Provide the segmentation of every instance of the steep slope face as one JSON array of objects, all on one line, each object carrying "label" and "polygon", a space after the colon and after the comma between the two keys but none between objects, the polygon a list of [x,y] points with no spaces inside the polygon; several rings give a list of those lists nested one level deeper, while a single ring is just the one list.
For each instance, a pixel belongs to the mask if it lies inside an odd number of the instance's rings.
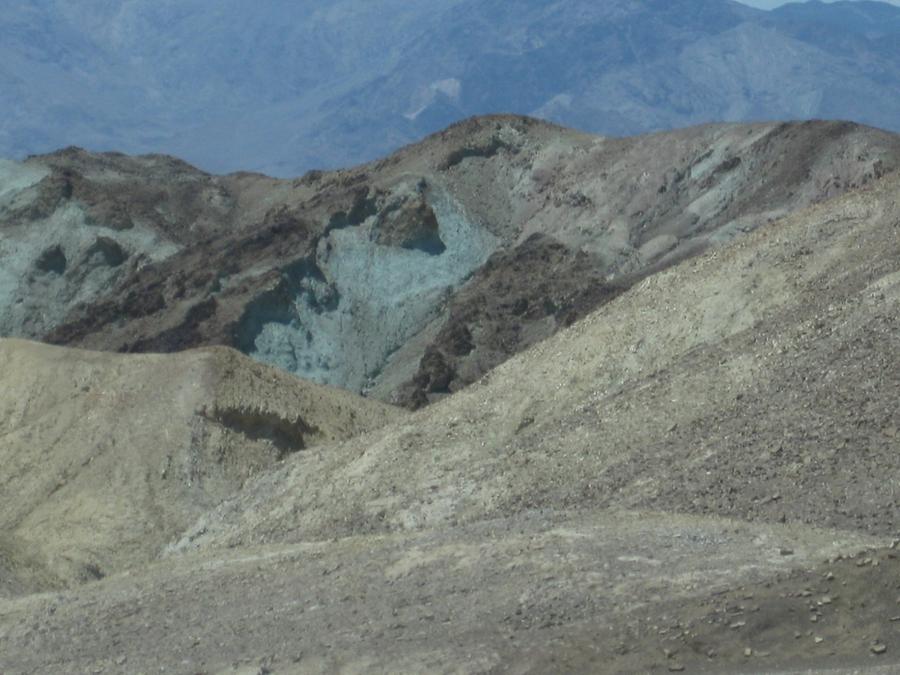
[{"label": "steep slope face", "polygon": [[94,149],[117,148],[131,153],[162,152],[183,156],[210,171],[256,170],[286,177],[311,168],[335,168],[373,159],[469,115],[504,112],[533,115],[595,133],[634,134],[714,121],[827,118],[853,120],[900,130],[900,104],[894,94],[900,81],[900,9],[880,3],[802,3],[802,7],[763,12],[729,0],[563,0],[513,0],[500,5],[490,0],[336,0],[328,4],[271,0],[252,5],[236,0],[222,0],[212,12],[203,0],[84,1],[76,8],[63,0],[26,0],[8,8],[0,22],[0,156],[18,157],[75,143]]},{"label": "steep slope face", "polygon": [[124,356],[79,351],[14,340],[0,342],[0,460],[5,468],[0,481],[0,568],[3,594],[50,587],[97,578],[155,558],[166,542],[204,511],[240,488],[248,478],[299,451],[352,436],[396,418],[394,409],[305,383],[225,349],[195,351],[177,355]]},{"label": "steep slope face", "polygon": [[463,672],[893,672],[900,642],[896,629],[900,458],[896,452],[900,287],[900,177],[890,175],[873,185],[787,216],[719,249],[647,278],[571,327],[501,365],[482,381],[440,403],[360,437],[292,456],[203,517],[155,564],[62,593],[20,599],[0,605],[0,652],[14,671],[167,668],[186,671],[421,672],[453,666]]},{"label": "steep slope face", "polygon": [[[211,178],[170,160],[62,153],[15,166],[17,171],[50,173],[35,187],[6,190],[15,206],[3,227],[8,248],[7,333],[93,349],[166,352],[208,344],[225,344],[300,376],[416,407],[463,388],[506,358],[578,319],[645,275],[753,229],[775,217],[871,181],[899,165],[900,141],[892,134],[844,123],[721,125],[626,139],[599,139],[524,118],[488,117],[464,122],[377,163],[335,173],[314,172],[290,183],[247,174]],[[83,282],[81,231],[85,242],[110,239],[130,256],[123,265],[100,265],[95,284]],[[45,183],[64,183],[66,172],[84,176],[69,198],[54,201],[49,215],[16,225],[15,214],[35,209]],[[132,253],[123,236],[143,228],[173,244],[165,259],[148,260]],[[54,224],[72,209],[93,214],[95,221],[57,231]],[[137,225],[118,231],[111,213]],[[42,243],[25,256],[27,236]],[[176,170],[170,183],[164,179],[167,160]]]}]

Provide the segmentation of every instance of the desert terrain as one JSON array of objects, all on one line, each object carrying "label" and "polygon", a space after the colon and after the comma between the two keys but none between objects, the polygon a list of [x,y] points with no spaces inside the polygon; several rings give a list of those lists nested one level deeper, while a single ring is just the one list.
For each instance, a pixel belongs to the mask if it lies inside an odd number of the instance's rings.
[{"label": "desert terrain", "polygon": [[594,137],[516,116],[471,119],[371,165],[284,181],[253,174],[210,176],[172,158],[95,155],[75,149],[0,166],[0,457],[0,673],[610,672],[859,673],[900,671],[900,174],[900,138],[883,131],[836,122],[709,126],[625,139]]}]

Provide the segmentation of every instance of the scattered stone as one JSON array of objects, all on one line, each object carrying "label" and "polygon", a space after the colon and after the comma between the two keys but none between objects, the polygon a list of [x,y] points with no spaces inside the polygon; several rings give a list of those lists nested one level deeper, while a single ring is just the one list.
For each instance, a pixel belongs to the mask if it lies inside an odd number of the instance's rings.
[{"label": "scattered stone", "polygon": [[794,551],[792,548],[786,547],[781,547],[779,550],[780,555],[785,556],[789,556],[794,555]]},{"label": "scattered stone", "polygon": [[731,624],[730,624],[729,628],[736,630],[746,626],[746,622],[744,621],[739,621]]},{"label": "scattered stone", "polygon": [[683,664],[675,662],[670,662],[667,669],[671,672],[682,672],[685,670],[685,666]]},{"label": "scattered stone", "polygon": [[821,636],[817,636],[814,638],[814,642],[817,644],[822,644],[820,643],[824,642],[824,638],[820,637]]},{"label": "scattered stone", "polygon": [[876,643],[871,646],[871,651],[875,654],[881,654],[886,653],[887,649],[886,645],[880,643]]},{"label": "scattered stone", "polygon": [[749,647],[744,649],[744,656],[748,658],[752,656],[753,654],[753,650]]}]

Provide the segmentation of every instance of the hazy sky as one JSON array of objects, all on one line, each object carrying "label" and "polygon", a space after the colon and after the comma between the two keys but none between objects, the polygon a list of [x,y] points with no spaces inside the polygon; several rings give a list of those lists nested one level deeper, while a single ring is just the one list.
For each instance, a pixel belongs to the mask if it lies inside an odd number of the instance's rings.
[{"label": "hazy sky", "polygon": [[[764,9],[771,9],[786,4],[785,0],[738,0],[745,4]],[[882,0],[894,5],[900,6],[900,0]],[[824,0],[827,2],[832,2],[836,0]]]}]

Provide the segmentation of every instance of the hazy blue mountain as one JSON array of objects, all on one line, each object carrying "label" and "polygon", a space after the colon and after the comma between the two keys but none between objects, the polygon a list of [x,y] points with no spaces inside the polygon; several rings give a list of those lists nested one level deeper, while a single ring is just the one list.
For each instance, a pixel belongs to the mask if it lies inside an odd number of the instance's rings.
[{"label": "hazy blue mountain", "polygon": [[213,171],[249,169],[284,175],[371,159],[460,118],[491,111],[532,114],[598,133],[629,134],[715,120],[733,121],[784,118],[846,118],[900,131],[900,8],[877,2],[806,3],[764,12],[727,0],[392,0],[255,0],[79,0],[11,0],[0,14],[0,155],[16,157],[74,144],[96,149],[174,153]]}]

